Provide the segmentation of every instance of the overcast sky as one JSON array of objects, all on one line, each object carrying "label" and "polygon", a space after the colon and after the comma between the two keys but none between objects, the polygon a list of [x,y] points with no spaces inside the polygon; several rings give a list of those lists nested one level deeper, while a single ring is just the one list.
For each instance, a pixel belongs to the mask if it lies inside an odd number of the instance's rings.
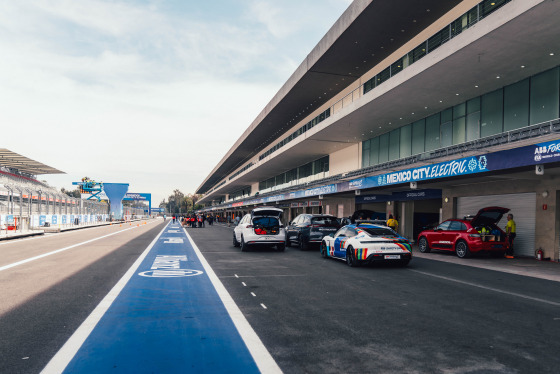
[{"label": "overcast sky", "polygon": [[0,146],[64,171],[65,175],[38,177],[58,188],[73,189],[71,182],[86,176],[98,181],[130,184],[129,192],[151,193],[155,207],[176,188],[192,194],[313,48],[350,4],[351,0],[99,0],[0,0],[0,121],[1,125]]}]

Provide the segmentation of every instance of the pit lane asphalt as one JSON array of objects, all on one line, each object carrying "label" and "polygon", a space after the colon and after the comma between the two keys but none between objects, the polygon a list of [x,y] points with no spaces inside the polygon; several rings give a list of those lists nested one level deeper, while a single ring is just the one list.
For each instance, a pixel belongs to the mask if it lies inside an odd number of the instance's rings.
[{"label": "pit lane asphalt", "polygon": [[232,229],[221,225],[187,230],[284,373],[558,373],[560,369],[560,283],[551,281],[417,257],[405,268],[386,266],[351,268],[340,261],[320,258],[318,250],[301,251],[296,248],[287,248],[284,253],[265,248],[244,252],[232,246]]},{"label": "pit lane asphalt", "polygon": [[0,373],[37,373],[41,370],[140,255],[163,227],[163,221],[148,221],[148,224],[122,224],[49,235],[42,237],[4,242],[0,246],[0,267],[38,255],[86,241],[90,242],[65,251],[11,268],[0,271]]}]

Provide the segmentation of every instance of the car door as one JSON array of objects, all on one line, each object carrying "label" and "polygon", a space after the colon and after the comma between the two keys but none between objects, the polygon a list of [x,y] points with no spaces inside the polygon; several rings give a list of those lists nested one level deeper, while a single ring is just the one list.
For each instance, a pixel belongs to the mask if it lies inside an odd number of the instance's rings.
[{"label": "car door", "polygon": [[460,233],[464,225],[459,221],[451,221],[447,229],[447,230],[442,231],[442,237],[440,243],[442,248],[447,249],[453,249],[458,236],[460,236]]},{"label": "car door", "polygon": [[246,214],[241,220],[237,226],[235,226],[234,231],[236,236],[236,240],[239,241],[241,240],[241,235],[242,237],[243,230],[247,224],[251,217],[250,214]]},{"label": "car door", "polygon": [[288,228],[287,233],[288,236],[290,241],[295,241],[297,237],[298,229],[297,225],[300,220],[301,222],[302,216],[303,215],[299,215],[293,220]]},{"label": "car door", "polygon": [[439,225],[432,231],[427,234],[427,236],[430,247],[435,248],[440,248],[438,249],[445,248],[444,244],[440,243],[444,240],[443,238],[444,232],[448,230],[451,221],[445,221]]},{"label": "car door", "polygon": [[341,258],[345,258],[346,253],[345,244],[348,238],[348,235],[349,229],[345,227],[344,227],[338,231],[335,235],[334,246],[334,256],[337,257]]}]

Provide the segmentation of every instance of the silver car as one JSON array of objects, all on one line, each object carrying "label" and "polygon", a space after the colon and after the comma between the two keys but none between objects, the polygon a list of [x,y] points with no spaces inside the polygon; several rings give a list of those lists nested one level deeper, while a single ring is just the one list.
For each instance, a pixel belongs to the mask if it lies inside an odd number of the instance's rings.
[{"label": "silver car", "polygon": [[275,245],[278,251],[285,251],[286,235],[284,227],[281,221],[282,209],[271,207],[260,207],[252,210],[250,214],[245,215],[234,229],[233,234],[233,245],[236,247],[241,247],[241,251],[248,251],[248,246],[257,245]]}]

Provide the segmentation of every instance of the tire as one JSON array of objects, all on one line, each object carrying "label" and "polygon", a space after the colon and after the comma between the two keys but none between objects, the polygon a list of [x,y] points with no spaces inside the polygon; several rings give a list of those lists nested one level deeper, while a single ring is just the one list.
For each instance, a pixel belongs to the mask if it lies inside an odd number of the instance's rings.
[{"label": "tire", "polygon": [[235,235],[235,231],[233,234],[233,246],[235,247],[239,247],[240,245],[240,244],[237,240]]},{"label": "tire", "polygon": [[303,251],[308,249],[308,243],[305,243],[305,242],[302,235],[298,235],[298,241],[299,249]]},{"label": "tire", "polygon": [[242,253],[243,252],[247,252],[248,250],[248,246],[245,242],[243,236],[241,236],[241,242],[240,244]]},{"label": "tire", "polygon": [[347,248],[346,253],[346,261],[347,265],[351,267],[355,267],[359,266],[359,262],[356,259],[353,253],[353,246],[352,248],[351,246]]},{"label": "tire", "polygon": [[325,242],[322,242],[321,245],[320,252],[322,257],[324,258],[328,258],[327,247]]},{"label": "tire", "polygon": [[286,247],[285,243],[281,244],[277,244],[276,249],[277,247],[277,250],[281,252],[285,251],[285,247]]},{"label": "tire", "polygon": [[471,256],[471,254],[467,244],[464,240],[459,240],[456,244],[455,249],[456,253],[459,258],[467,258]]},{"label": "tire", "polygon": [[426,238],[425,237],[421,237],[418,243],[418,247],[420,252],[423,253],[429,253],[431,250],[428,244],[428,242]]}]

